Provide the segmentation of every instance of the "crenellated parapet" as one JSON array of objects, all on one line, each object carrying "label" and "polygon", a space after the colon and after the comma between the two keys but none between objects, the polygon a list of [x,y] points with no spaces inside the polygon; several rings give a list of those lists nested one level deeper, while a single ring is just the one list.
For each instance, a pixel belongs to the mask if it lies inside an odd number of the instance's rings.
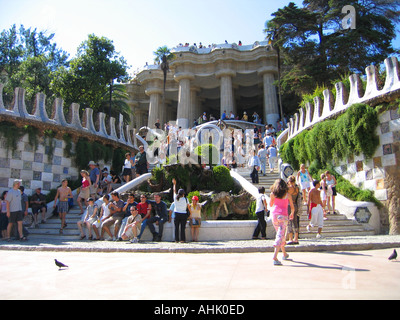
[{"label": "crenellated parapet", "polygon": [[11,106],[6,108],[3,101],[3,91],[4,85],[0,83],[0,119],[8,120],[19,123],[35,125],[39,126],[45,130],[50,129],[64,133],[74,133],[88,138],[91,140],[99,140],[105,143],[130,149],[138,150],[137,141],[136,130],[129,125],[125,125],[123,117],[121,113],[117,123],[114,117],[109,118],[109,130],[107,130],[106,121],[106,114],[99,112],[97,116],[97,123],[93,118],[93,109],[89,108],[85,109],[82,121],[79,112],[80,105],[75,103],[71,104],[68,115],[64,114],[64,100],[57,98],[52,107],[52,113],[50,117],[47,112],[45,103],[46,95],[42,93],[37,93],[32,113],[28,113],[25,102],[25,90],[21,88],[15,88],[14,98]]},{"label": "crenellated parapet", "polygon": [[292,138],[303,131],[310,128],[317,123],[330,118],[334,117],[343,112],[352,105],[356,103],[367,103],[371,105],[376,105],[383,102],[393,100],[393,98],[400,95],[400,76],[399,63],[397,57],[390,57],[385,60],[386,74],[385,84],[381,90],[378,85],[378,79],[375,66],[372,65],[366,68],[366,87],[364,92],[360,75],[354,74],[350,76],[350,93],[341,81],[335,84],[336,93],[336,97],[331,91],[327,89],[323,92],[324,100],[318,97],[314,98],[314,104],[307,103],[306,107],[299,110],[290,121],[288,128],[278,139],[283,142]]}]

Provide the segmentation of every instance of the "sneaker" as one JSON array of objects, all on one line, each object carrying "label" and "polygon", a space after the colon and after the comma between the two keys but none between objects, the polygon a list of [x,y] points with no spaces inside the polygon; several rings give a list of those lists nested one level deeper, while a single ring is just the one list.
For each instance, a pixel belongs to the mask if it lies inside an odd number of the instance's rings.
[{"label": "sneaker", "polygon": [[137,237],[134,238],[129,242],[134,243],[138,243],[139,241]]},{"label": "sneaker", "polygon": [[283,264],[278,260],[273,260],[273,265],[276,266],[280,266]]},{"label": "sneaker", "polygon": [[281,258],[283,259],[281,260],[288,260],[289,258],[289,254],[287,254]]},{"label": "sneaker", "polygon": [[321,234],[317,234],[316,238],[319,239],[321,239],[323,236]]},{"label": "sneaker", "polygon": [[310,227],[310,225],[308,225],[306,226],[307,232],[311,233],[309,232],[311,232]]}]

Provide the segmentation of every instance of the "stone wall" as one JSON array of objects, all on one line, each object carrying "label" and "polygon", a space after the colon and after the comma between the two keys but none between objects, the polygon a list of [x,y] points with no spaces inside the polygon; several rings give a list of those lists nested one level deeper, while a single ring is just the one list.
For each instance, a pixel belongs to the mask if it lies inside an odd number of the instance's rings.
[{"label": "stone wall", "polygon": [[[22,184],[25,188],[25,193],[28,195],[34,194],[36,188],[40,187],[45,194],[61,185],[62,179],[69,179],[76,180],[79,176],[80,169],[75,166],[73,159],[65,156],[64,151],[66,145],[65,141],[55,138],[52,143],[54,144],[53,156],[49,157],[49,146],[45,141],[44,137],[39,137],[39,144],[36,150],[29,142],[29,136],[27,134],[19,140],[16,151],[7,150],[3,139],[0,144],[0,193],[11,188],[13,183],[14,179],[22,179]],[[102,169],[105,166],[110,167],[112,163],[105,163],[101,160],[100,165]],[[74,150],[74,142],[72,148]]]},{"label": "stone wall", "polygon": [[[58,187],[63,179],[75,179],[79,177],[79,170],[84,168],[77,168],[70,157],[65,156],[66,143],[62,138],[67,133],[72,139],[72,151],[79,138],[85,138],[92,142],[96,141],[114,148],[121,148],[136,153],[138,149],[137,143],[143,144],[147,149],[147,143],[136,134],[136,130],[125,124],[121,115],[118,124],[112,116],[106,124],[106,115],[99,112],[95,121],[93,115],[93,110],[89,108],[85,109],[81,121],[79,104],[71,104],[68,114],[64,114],[63,99],[56,99],[52,107],[51,117],[47,114],[45,101],[46,97],[42,92],[37,94],[33,110],[31,114],[27,112],[25,101],[25,90],[21,88],[16,88],[13,101],[10,106],[5,106],[2,97],[4,85],[0,83],[0,122],[13,123],[16,127],[31,126],[39,129],[37,149],[30,143],[28,133],[18,141],[16,151],[7,150],[6,139],[1,138],[0,143],[0,193],[10,188],[14,179],[21,179],[28,195],[32,194],[36,188],[41,187],[45,193],[50,190]],[[43,134],[47,129],[55,133],[52,143],[52,156],[49,156],[50,147]],[[110,168],[111,164],[100,163],[102,168],[105,164]]]},{"label": "stone wall", "polygon": [[[385,208],[389,209],[389,204],[393,197],[393,189],[394,185],[389,178],[393,176],[397,177],[394,182],[399,185],[400,170],[398,166],[400,158],[400,115],[396,109],[383,112],[379,116],[380,125],[377,127],[376,132],[380,140],[380,144],[375,153],[371,159],[365,159],[364,155],[356,156],[350,158],[337,164],[335,170],[354,185],[360,188],[373,191],[376,198],[384,204]],[[381,224],[384,230],[382,231],[387,231],[389,224],[388,210],[383,210],[381,216]],[[393,209],[399,210],[399,207]]]}]

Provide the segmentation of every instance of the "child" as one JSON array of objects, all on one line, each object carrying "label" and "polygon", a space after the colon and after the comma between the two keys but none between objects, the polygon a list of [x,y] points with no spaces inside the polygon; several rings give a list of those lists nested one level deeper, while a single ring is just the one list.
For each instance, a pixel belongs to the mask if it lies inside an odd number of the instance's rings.
[{"label": "child", "polygon": [[312,178],[305,166],[305,164],[301,164],[300,166],[300,170],[297,175],[297,179],[298,183],[300,186],[301,191],[303,194],[303,204],[305,205],[307,204],[307,200],[306,198],[307,194],[310,190]]},{"label": "child", "polygon": [[191,214],[189,218],[189,223],[190,221],[192,239],[193,243],[198,241],[199,229],[201,225],[201,210],[202,206],[199,203],[199,199],[197,196],[193,196],[192,199],[192,204],[190,204],[190,209]]},{"label": "child", "polygon": [[317,226],[318,226],[318,233],[316,237],[318,239],[322,237],[321,233],[322,233],[323,224],[324,210],[322,207],[322,201],[320,195],[320,183],[317,179],[313,181],[313,185],[314,187],[309,191],[308,207],[310,211],[311,218],[310,222],[306,227],[308,232],[310,232],[310,227]]},{"label": "child", "polygon": [[[101,206],[101,210],[99,218],[94,224],[93,222],[93,228],[97,237],[99,238],[98,235],[98,231],[102,226],[104,222],[108,219],[111,213],[109,207],[110,200],[110,196],[109,195],[105,195],[104,197],[103,195],[103,203]],[[107,232],[112,239],[112,236],[108,229],[102,228],[101,235],[100,239],[103,240],[104,238],[104,233]]]},{"label": "child", "polygon": [[292,197],[288,197],[288,187],[285,181],[281,179],[277,179],[271,188],[270,203],[271,213],[274,227],[276,231],[276,237],[274,245],[274,250],[273,265],[282,265],[280,261],[277,258],[279,251],[282,250],[283,256],[283,260],[287,260],[289,256],[286,252],[285,248],[286,242],[286,230],[288,222],[288,208],[290,204],[291,212],[289,219],[293,220],[295,211],[293,202]]},{"label": "child", "polygon": [[92,224],[97,221],[98,208],[96,204],[94,202],[94,198],[90,198],[87,200],[89,205],[88,206],[86,210],[86,214],[82,216],[81,220],[77,222],[77,224],[81,234],[81,238],[79,239],[83,240],[86,236],[83,232],[82,226],[84,225],[88,228],[89,240],[92,240],[91,227]]},{"label": "child", "polygon": [[68,199],[73,198],[72,192],[70,188],[69,186],[68,188],[68,181],[69,180],[66,179],[62,180],[62,186],[59,188],[57,190],[56,196],[55,196],[53,208],[57,207],[56,206],[57,200],[59,197],[58,210],[59,216],[61,220],[61,227],[59,233],[62,234],[64,229],[67,225],[65,221],[66,215],[69,209],[69,203]]}]

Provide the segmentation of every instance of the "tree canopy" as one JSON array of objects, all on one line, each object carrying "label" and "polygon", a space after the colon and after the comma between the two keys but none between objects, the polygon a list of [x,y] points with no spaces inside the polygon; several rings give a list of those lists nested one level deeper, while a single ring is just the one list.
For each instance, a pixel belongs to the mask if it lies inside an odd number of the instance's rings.
[{"label": "tree canopy", "polygon": [[55,71],[51,86],[52,90],[62,98],[68,104],[74,103],[79,103],[82,109],[89,107],[97,111],[104,111],[99,108],[109,99],[105,92],[109,87],[113,85],[114,79],[118,82],[128,81],[127,66],[125,59],[116,52],[112,41],[106,38],[97,36],[93,34],[79,46],[77,56],[70,61],[68,68],[62,67]]},{"label": "tree canopy", "polygon": [[127,94],[124,86],[119,85],[118,82],[128,82],[127,63],[123,57],[116,51],[112,41],[106,38],[97,36],[92,34],[78,47],[76,57],[69,60],[69,54],[58,47],[54,40],[55,34],[30,28],[26,29],[22,24],[19,29],[14,25],[8,30],[3,30],[0,34],[0,66],[1,80],[5,85],[5,104],[10,103],[13,97],[13,91],[15,87],[25,88],[28,111],[32,107],[34,98],[37,93],[42,92],[46,94],[48,103],[50,105],[57,96],[65,101],[64,107],[68,108],[71,103],[79,103],[82,109],[89,107],[97,111],[106,111],[109,115],[111,91],[111,115],[115,117],[122,113],[125,119],[129,119],[129,108],[125,101],[127,100]]},{"label": "tree canopy", "polygon": [[68,66],[68,53],[58,48],[56,44],[53,42],[54,34],[49,34],[45,31],[38,32],[36,28],[32,30],[32,28],[27,29],[21,25],[19,31],[15,24],[8,30],[3,30],[0,35],[0,71],[6,75],[6,79],[1,79],[5,83],[6,103],[12,99],[13,91],[15,87],[21,87],[26,89],[26,95],[28,104],[34,97],[37,92],[44,92],[47,96],[51,96],[50,84],[52,77],[52,73],[60,67],[64,67]]}]

